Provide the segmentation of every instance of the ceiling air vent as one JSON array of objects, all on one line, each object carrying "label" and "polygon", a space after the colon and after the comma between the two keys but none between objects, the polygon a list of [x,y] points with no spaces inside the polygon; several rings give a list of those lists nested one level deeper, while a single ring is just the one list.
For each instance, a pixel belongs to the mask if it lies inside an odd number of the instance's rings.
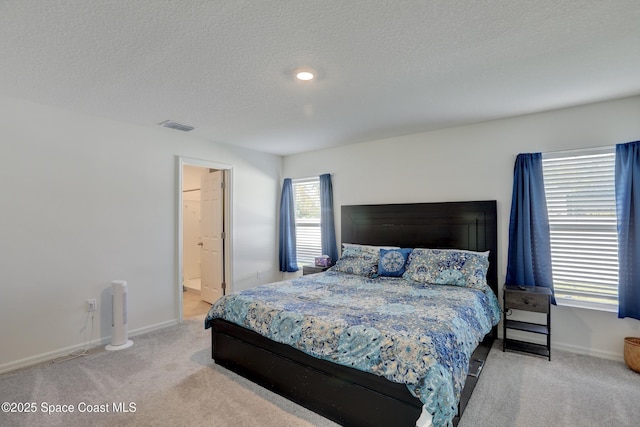
[{"label": "ceiling air vent", "polygon": [[191,131],[195,129],[193,126],[190,126],[178,123],[173,121],[167,120],[159,124],[161,125],[161,126],[181,131],[186,132]]}]

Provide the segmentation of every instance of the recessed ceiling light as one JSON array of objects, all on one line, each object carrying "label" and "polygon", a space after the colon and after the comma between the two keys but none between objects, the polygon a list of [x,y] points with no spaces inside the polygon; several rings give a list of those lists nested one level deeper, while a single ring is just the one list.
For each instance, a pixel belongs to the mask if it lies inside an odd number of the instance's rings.
[{"label": "recessed ceiling light", "polygon": [[314,70],[307,68],[299,68],[294,71],[294,74],[297,79],[303,81],[308,81],[313,80],[316,76],[316,74]]},{"label": "recessed ceiling light", "polygon": [[301,71],[296,74],[296,77],[300,80],[306,81],[311,80],[314,78],[314,74],[308,71]]}]

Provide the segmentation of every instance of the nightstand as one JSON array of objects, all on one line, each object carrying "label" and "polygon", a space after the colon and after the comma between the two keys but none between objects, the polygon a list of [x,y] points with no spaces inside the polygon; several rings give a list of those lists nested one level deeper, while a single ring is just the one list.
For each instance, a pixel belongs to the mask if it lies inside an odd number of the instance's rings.
[{"label": "nightstand", "polygon": [[320,273],[325,271],[330,267],[323,267],[307,265],[303,265],[303,275],[307,275],[311,274]]},{"label": "nightstand", "polygon": [[[503,351],[508,350],[512,350],[534,354],[547,357],[550,361],[551,349],[551,335],[550,308],[551,290],[543,287],[532,287],[528,286],[523,289],[518,286],[504,285],[503,337]],[[507,337],[508,330],[517,330],[546,336],[546,345],[524,341],[511,339]],[[512,314],[513,310],[536,313],[546,315],[546,322],[542,323],[542,316],[540,323],[525,321],[506,319]]]}]

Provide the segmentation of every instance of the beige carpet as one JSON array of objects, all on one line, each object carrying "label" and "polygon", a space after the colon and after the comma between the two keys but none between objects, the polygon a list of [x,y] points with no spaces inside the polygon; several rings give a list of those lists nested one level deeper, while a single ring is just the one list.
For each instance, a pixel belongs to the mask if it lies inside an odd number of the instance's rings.
[{"label": "beige carpet", "polygon": [[535,427],[551,426],[566,427],[630,427],[640,425],[640,375],[629,369],[624,363],[565,352],[552,350],[552,360],[529,355],[501,351],[502,341],[497,341],[491,351],[475,390],[458,427],[493,427],[502,426]]},{"label": "beige carpet", "polygon": [[[263,427],[304,426],[336,427],[333,423],[214,364],[211,358],[210,331],[203,330],[203,316],[168,328],[133,338],[134,347],[116,352],[107,352],[101,348],[95,350],[88,356],[57,364],[47,363],[0,375],[0,402],[35,403],[37,412],[29,414],[0,412],[0,426],[215,426],[259,426]],[[545,359],[513,353],[502,353],[499,341],[492,350],[476,389],[458,427],[500,427],[583,426],[604,427],[637,426],[640,414],[640,375],[630,370],[622,363],[555,351],[551,363]],[[75,413],[43,414],[43,405],[74,405]],[[110,412],[98,413],[79,412],[81,404],[95,405],[98,410],[108,408]],[[114,406],[132,409],[136,412],[114,413]]]},{"label": "beige carpet", "polygon": [[[88,356],[57,364],[47,363],[0,375],[0,402],[36,403],[36,413],[0,413],[0,426],[188,426],[328,426],[335,424],[214,364],[211,358],[210,330],[203,330],[203,316],[196,319],[188,320],[179,325],[133,338],[134,346],[128,349],[114,352],[97,349]],[[43,413],[43,405],[74,405],[75,413]],[[109,411],[101,413],[78,412],[85,404]],[[135,412],[114,413],[114,403],[117,407],[135,408]]]}]

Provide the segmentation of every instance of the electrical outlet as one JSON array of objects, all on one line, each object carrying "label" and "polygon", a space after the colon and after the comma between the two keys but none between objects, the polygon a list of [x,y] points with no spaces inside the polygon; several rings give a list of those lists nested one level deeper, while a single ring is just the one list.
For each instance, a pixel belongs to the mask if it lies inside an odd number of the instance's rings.
[{"label": "electrical outlet", "polygon": [[96,311],[97,306],[97,302],[96,299],[91,299],[87,300],[87,312],[92,312]]}]

